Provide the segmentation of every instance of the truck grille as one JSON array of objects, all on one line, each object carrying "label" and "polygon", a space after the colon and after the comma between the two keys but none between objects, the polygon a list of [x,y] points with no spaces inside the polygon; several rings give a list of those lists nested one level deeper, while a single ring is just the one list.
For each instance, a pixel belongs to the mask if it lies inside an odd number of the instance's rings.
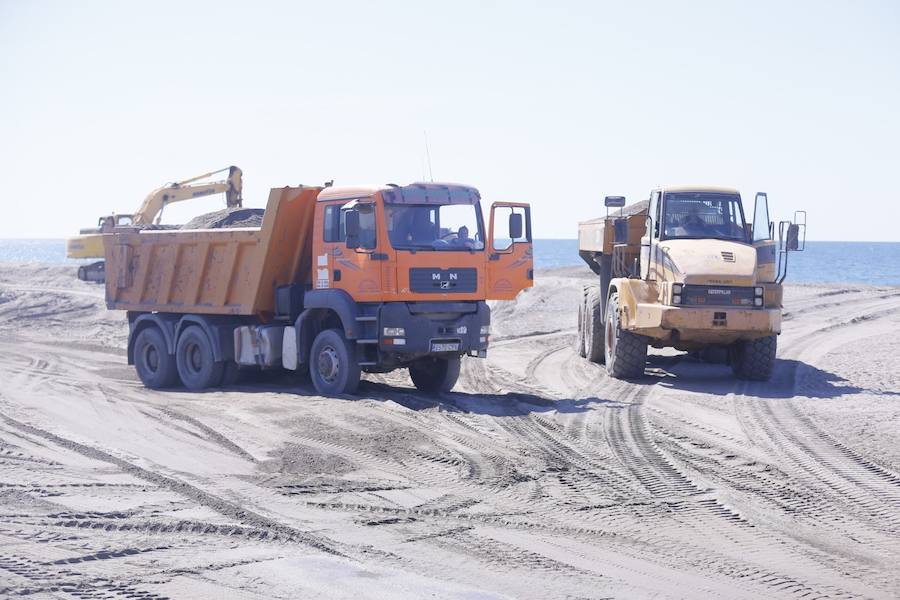
[{"label": "truck grille", "polygon": [[754,308],[754,287],[727,286],[685,285],[683,289],[681,306],[727,306],[743,308]]},{"label": "truck grille", "polygon": [[420,293],[474,293],[477,289],[477,268],[451,268],[447,269],[433,268],[411,268],[409,272],[410,291]]}]

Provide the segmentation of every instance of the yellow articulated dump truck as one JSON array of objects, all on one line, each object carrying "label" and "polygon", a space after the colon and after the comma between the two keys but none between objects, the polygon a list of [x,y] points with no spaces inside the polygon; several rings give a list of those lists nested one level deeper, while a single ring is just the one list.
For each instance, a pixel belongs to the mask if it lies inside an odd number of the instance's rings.
[{"label": "yellow articulated dump truck", "polygon": [[127,310],[129,324],[128,359],[147,388],[166,388],[180,382],[193,391],[229,383],[241,367],[308,370],[315,388],[322,394],[354,393],[362,371],[381,373],[407,367],[417,389],[433,392],[451,390],[459,376],[461,356],[486,357],[490,333],[489,299],[512,299],[533,281],[530,206],[516,202],[494,202],[486,229],[478,190],[457,184],[418,183],[404,186],[288,187],[271,190],[261,227],[207,230],[143,230],[121,227],[103,235],[107,268],[106,299],[109,309]]},{"label": "yellow articulated dump truck", "polygon": [[804,250],[807,218],[804,211],[795,212],[794,221],[781,221],[775,238],[775,224],[770,221],[767,194],[757,193],[751,222],[747,222],[740,194],[735,189],[707,187],[670,187],[653,190],[649,199],[626,208],[624,196],[607,196],[605,206],[620,209],[612,215],[579,223],[579,254],[601,281],[585,288],[579,312],[576,348],[579,354],[604,365],[611,377],[636,378],[644,374],[648,346],[706,353],[710,350],[721,350],[738,378],[768,381],[773,371],[782,316],[782,284],[786,276],[789,251]]}]

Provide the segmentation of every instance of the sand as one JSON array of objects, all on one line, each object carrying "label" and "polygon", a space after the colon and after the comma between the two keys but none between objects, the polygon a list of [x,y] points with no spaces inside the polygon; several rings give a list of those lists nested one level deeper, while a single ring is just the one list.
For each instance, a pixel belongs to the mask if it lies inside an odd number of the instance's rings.
[{"label": "sand", "polygon": [[587,268],[537,272],[537,287],[494,307],[494,341],[487,360],[466,359],[456,392],[429,397],[414,391],[405,372],[366,377],[356,398],[319,398],[307,381],[286,375],[209,393],[145,390],[125,362],[125,315],[106,311],[100,286],[76,281],[72,267],[0,264],[0,597],[25,593],[35,598],[665,598],[900,597],[900,320],[900,288],[852,286],[788,286],[776,377],[768,384],[737,382],[725,366],[701,363],[674,351],[652,351],[645,380],[632,384],[615,380],[572,352],[577,299],[590,274]]}]

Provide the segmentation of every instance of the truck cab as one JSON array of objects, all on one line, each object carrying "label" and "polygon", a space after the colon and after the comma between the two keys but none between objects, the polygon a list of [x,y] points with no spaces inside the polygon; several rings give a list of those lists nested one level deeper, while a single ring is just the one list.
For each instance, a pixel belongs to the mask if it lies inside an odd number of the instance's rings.
[{"label": "truck cab", "polygon": [[[456,184],[419,183],[407,185],[327,187],[317,197],[312,247],[313,265],[312,289],[304,295],[305,307],[340,307],[339,311],[353,315],[354,325],[343,333],[353,342],[359,365],[364,371],[383,372],[407,366],[416,385],[423,389],[450,389],[458,374],[460,356],[486,357],[490,330],[489,299],[510,299],[533,282],[530,206],[518,203],[495,203],[490,209],[486,227],[478,189]],[[313,381],[331,372],[331,360],[326,358],[323,374],[312,369]],[[311,368],[318,364],[313,356]]]}]

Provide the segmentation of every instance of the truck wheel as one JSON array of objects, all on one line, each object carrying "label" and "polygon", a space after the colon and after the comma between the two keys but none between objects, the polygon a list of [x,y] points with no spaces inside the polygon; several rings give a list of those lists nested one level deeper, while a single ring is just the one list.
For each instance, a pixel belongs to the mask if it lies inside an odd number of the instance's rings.
[{"label": "truck wheel", "polygon": [[593,288],[589,290],[586,300],[586,308],[584,316],[585,344],[585,349],[586,357],[592,362],[599,363],[603,363],[605,359],[604,326],[603,326],[601,292],[600,288]]},{"label": "truck wheel", "polygon": [[164,338],[161,331],[156,326],[145,328],[139,332],[134,345],[134,358],[135,368],[140,379],[146,388],[159,389],[170,387],[177,383],[178,375],[175,358],[169,352]]},{"label": "truck wheel", "polygon": [[585,329],[584,325],[586,300],[588,292],[588,288],[583,288],[583,297],[578,307],[577,324],[577,334],[575,342],[575,350],[579,357],[586,357]]},{"label": "truck wheel", "polygon": [[448,392],[454,387],[459,377],[461,366],[461,357],[448,358],[423,357],[409,364],[409,373],[412,380],[417,389],[424,392]]},{"label": "truck wheel", "polygon": [[774,367],[777,348],[777,336],[774,335],[738,342],[732,346],[731,357],[732,370],[738,378],[759,381],[768,381],[771,377]]},{"label": "truck wheel", "polygon": [[355,342],[348,341],[339,329],[327,329],[317,335],[312,345],[310,359],[310,374],[314,386],[321,395],[353,394],[357,389],[360,379],[360,368],[357,360]]},{"label": "truck wheel", "polygon": [[176,362],[179,375],[185,387],[192,391],[197,391],[221,385],[225,363],[215,361],[211,343],[202,328],[196,325],[191,325],[184,329],[179,337],[176,348]]},{"label": "truck wheel", "polygon": [[609,299],[605,331],[605,348],[607,372],[613,377],[621,379],[628,379],[641,377],[644,373],[647,354],[647,341],[643,337],[620,328],[618,309],[618,293],[613,293]]}]

